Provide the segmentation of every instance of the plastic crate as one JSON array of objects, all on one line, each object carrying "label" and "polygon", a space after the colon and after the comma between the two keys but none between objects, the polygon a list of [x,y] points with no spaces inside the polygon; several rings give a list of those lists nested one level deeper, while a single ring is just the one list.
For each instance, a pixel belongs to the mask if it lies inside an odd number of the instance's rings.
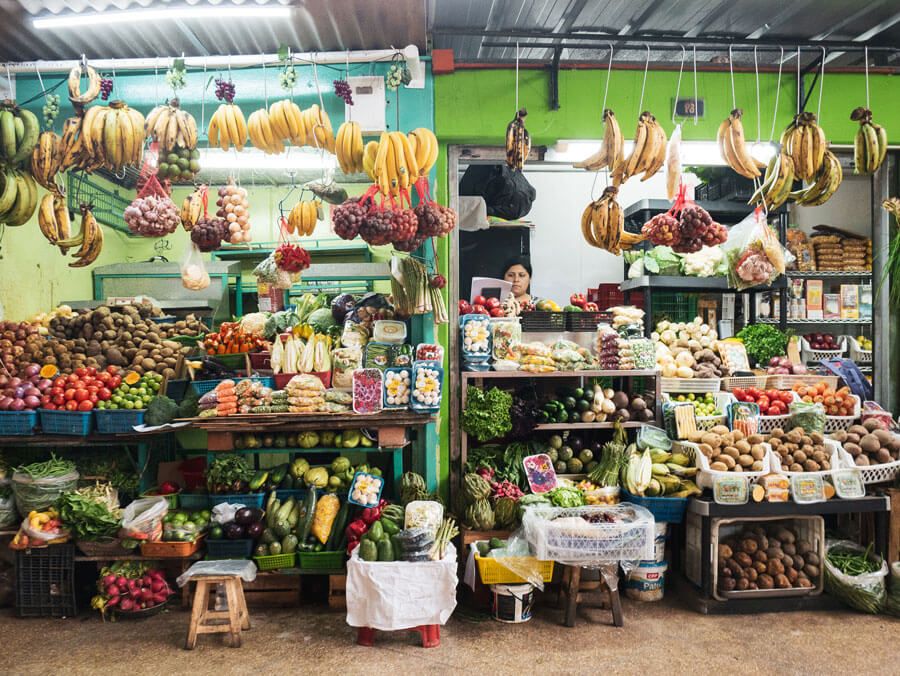
[{"label": "plastic crate", "polygon": [[[197,395],[202,395],[215,389],[223,380],[203,380],[193,381],[193,386]],[[236,383],[242,380],[250,380],[259,382],[266,387],[274,388],[274,381],[272,377],[258,376],[252,376],[248,378],[244,377],[231,378]]]},{"label": "plastic crate", "polygon": [[[599,284],[597,289],[588,289],[586,300],[590,302],[595,302],[602,311],[612,307],[620,306],[625,304],[624,293],[620,288],[620,283],[607,283],[603,284]],[[630,304],[638,308],[643,309],[644,301],[643,293],[637,292],[631,293],[631,300]]]},{"label": "plastic crate", "polygon": [[[724,391],[731,392],[736,388],[747,389],[753,387],[763,390],[767,389],[767,383],[770,376],[761,375],[755,376],[733,376],[723,378],[721,387]],[[789,389],[787,388],[778,388],[781,389]]]},{"label": "plastic crate", "polygon": [[596,331],[598,325],[602,323],[609,323],[613,320],[611,313],[603,311],[597,312],[587,311],[581,312],[565,312],[566,318],[566,330],[573,332],[592,332]]},{"label": "plastic crate", "polygon": [[857,364],[871,364],[873,357],[873,350],[865,350],[861,348],[859,343],[853,336],[845,336],[845,341],[849,348],[849,358]]},{"label": "plastic crate", "polygon": [[761,434],[769,434],[773,429],[778,428],[785,429],[790,427],[791,415],[790,413],[784,415],[770,416],[759,416],[758,433]]},{"label": "plastic crate", "polygon": [[296,560],[296,553],[284,554],[262,556],[254,556],[253,559],[260,571],[273,570],[283,568],[294,568]]},{"label": "plastic crate", "polygon": [[679,523],[683,521],[689,499],[673,497],[645,497],[633,495],[623,488],[621,494],[622,502],[628,502],[645,508],[653,514],[655,521],[659,523]]},{"label": "plastic crate", "polygon": [[859,470],[861,478],[864,484],[875,484],[888,482],[894,480],[900,470],[900,460],[896,460],[889,463],[877,464],[879,465],[857,466],[852,456],[840,445],[839,453],[842,466],[846,468],[853,468]]},{"label": "plastic crate", "polygon": [[839,384],[839,377],[831,375],[789,375],[782,374],[768,376],[765,387],[759,389],[793,389],[794,385],[797,384],[808,386],[823,382],[831,389],[837,389]]},{"label": "plastic crate", "polygon": [[[714,394],[717,409],[723,412],[717,416],[695,416],[695,423],[698,430],[707,431],[718,425],[727,425],[727,416],[725,412],[729,403],[735,402],[734,396],[728,392],[720,392]],[[672,400],[668,393],[663,393],[663,401]]]},{"label": "plastic crate", "polygon": [[813,350],[806,339],[802,337],[800,338],[801,354],[801,360],[804,364],[809,363],[819,364],[822,360],[829,359],[836,359],[842,357],[846,349],[842,339],[839,349],[835,350]]},{"label": "plastic crate", "polygon": [[136,410],[102,410],[95,410],[97,431],[102,434],[123,434],[134,433],[133,427],[137,425],[143,424],[146,411],[142,409]]},{"label": "plastic crate", "polygon": [[66,543],[39,548],[34,548],[16,552],[15,577],[16,610],[19,617],[74,617],[77,613],[74,573],[74,544]]},{"label": "plastic crate", "polygon": [[661,391],[668,393],[712,393],[720,391],[722,379],[718,378],[667,378],[663,377],[661,380]]},{"label": "plastic crate", "polygon": [[40,414],[41,426],[43,434],[52,434],[86,436],[92,431],[95,419],[92,411],[88,412],[68,411],[41,409]]},{"label": "plastic crate", "polygon": [[209,509],[210,505],[210,496],[206,494],[187,493],[183,492],[178,494],[178,501],[182,510],[193,512],[205,510]]},{"label": "plastic crate", "polygon": [[241,504],[248,507],[262,508],[264,503],[265,496],[264,493],[254,493],[252,494],[236,494],[210,495],[210,502],[212,506],[224,503],[237,504]]},{"label": "plastic crate", "polygon": [[184,479],[185,487],[188,489],[202,488],[205,492],[206,486],[206,480],[204,476],[206,465],[206,458],[202,456],[182,461],[178,466],[178,470]]},{"label": "plastic crate", "polygon": [[234,540],[224,539],[219,540],[207,540],[206,545],[209,557],[214,559],[241,558],[248,558],[251,556],[254,544],[254,540],[250,539],[238,539]]},{"label": "plastic crate", "polygon": [[751,481],[770,472],[770,453],[767,451],[762,460],[763,466],[762,470],[757,472],[738,472],[711,470],[706,456],[701,453],[697,444],[683,441],[673,441],[672,453],[679,452],[692,458],[699,471],[695,478],[696,485],[702,489],[708,488],[712,490],[715,478],[719,476],[739,476],[747,478]]},{"label": "plastic crate", "polygon": [[140,498],[162,497],[166,498],[170,510],[177,510],[179,505],[179,498],[180,492],[165,494],[158,493],[158,487],[154,487],[140,494]]},{"label": "plastic crate", "polygon": [[[506,567],[500,564],[496,558],[488,557],[481,557],[476,550],[474,556],[481,580],[483,584],[518,584],[527,583],[528,581],[517,575]],[[538,565],[543,582],[548,583],[552,579],[554,567],[554,561],[540,561],[534,557],[515,557],[523,559],[523,564]],[[478,543],[470,543],[472,547]]]},{"label": "plastic crate", "polygon": [[189,381],[186,379],[180,379],[176,380],[171,380],[167,381],[165,395],[174,400],[175,402],[180,404],[184,399]]},{"label": "plastic crate", "polygon": [[831,439],[825,438],[824,443],[825,451],[828,455],[828,460],[832,469],[813,472],[795,472],[783,469],[780,454],[768,444],[767,452],[771,454],[770,459],[770,466],[773,472],[784,475],[789,478],[796,476],[808,476],[815,475],[823,477],[829,476],[835,471],[844,469],[845,460],[841,453],[841,445],[837,442]]},{"label": "plastic crate", "polygon": [[159,541],[145,542],[141,543],[141,555],[145,557],[164,558],[183,558],[189,556],[199,550],[203,537],[201,534],[192,541]]},{"label": "plastic crate", "polygon": [[660,291],[653,293],[651,325],[656,326],[657,322],[663,319],[667,319],[671,322],[689,322],[698,316],[698,306],[699,294],[681,293],[666,291]]},{"label": "plastic crate", "polygon": [[38,415],[37,411],[31,410],[26,411],[0,411],[0,436],[29,436],[35,434],[35,428],[37,425]]},{"label": "plastic crate", "polygon": [[298,552],[299,566],[302,569],[338,570],[344,568],[344,562],[345,552],[341,550],[336,551],[314,552]]},{"label": "plastic crate", "polygon": [[542,311],[523,312],[520,316],[522,332],[560,332],[566,330],[566,313],[562,312]]},{"label": "plastic crate", "polygon": [[859,396],[852,395],[855,401],[853,412],[850,416],[840,416],[826,415],[825,420],[825,433],[828,434],[841,430],[847,430],[860,418],[861,412],[861,402]]},{"label": "plastic crate", "polygon": [[306,494],[306,489],[280,489],[275,491],[276,498],[283,503],[292,496],[296,502],[302,501]]},{"label": "plastic crate", "polygon": [[250,363],[252,368],[256,370],[266,370],[271,369],[271,353],[267,351],[250,353]]}]

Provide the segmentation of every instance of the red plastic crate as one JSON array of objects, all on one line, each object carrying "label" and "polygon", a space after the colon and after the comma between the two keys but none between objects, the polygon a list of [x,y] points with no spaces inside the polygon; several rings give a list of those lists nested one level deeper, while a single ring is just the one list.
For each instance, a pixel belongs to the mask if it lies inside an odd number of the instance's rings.
[{"label": "red plastic crate", "polygon": [[[603,311],[609,308],[625,304],[624,293],[620,289],[620,283],[607,283],[598,285],[598,288],[594,289],[589,288],[586,299],[589,302],[593,302],[597,303],[599,310]],[[642,292],[632,292],[630,304],[638,308],[643,309],[644,300]]]}]

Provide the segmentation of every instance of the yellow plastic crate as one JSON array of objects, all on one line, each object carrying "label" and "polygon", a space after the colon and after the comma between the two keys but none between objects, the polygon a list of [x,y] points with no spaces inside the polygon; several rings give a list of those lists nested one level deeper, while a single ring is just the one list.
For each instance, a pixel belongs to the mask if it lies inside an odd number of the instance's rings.
[{"label": "yellow plastic crate", "polygon": [[[527,581],[500,564],[496,558],[482,557],[475,551],[475,560],[478,567],[481,580],[483,584],[515,584],[526,583]],[[550,582],[553,575],[554,561],[540,561],[533,557],[523,557],[528,561],[538,564],[543,582]]]}]

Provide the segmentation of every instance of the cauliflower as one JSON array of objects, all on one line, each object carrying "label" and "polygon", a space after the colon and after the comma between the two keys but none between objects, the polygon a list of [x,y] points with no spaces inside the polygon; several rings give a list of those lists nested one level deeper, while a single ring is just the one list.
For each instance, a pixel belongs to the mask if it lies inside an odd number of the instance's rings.
[{"label": "cauliflower", "polygon": [[683,259],[685,274],[690,275],[704,277],[711,277],[716,275],[716,269],[718,265],[724,258],[724,254],[722,250],[719,246],[709,247],[704,246],[700,251],[694,253],[686,254]]},{"label": "cauliflower", "polygon": [[265,313],[258,312],[245,315],[240,322],[240,327],[244,332],[262,336],[264,333],[264,329],[267,318]]}]

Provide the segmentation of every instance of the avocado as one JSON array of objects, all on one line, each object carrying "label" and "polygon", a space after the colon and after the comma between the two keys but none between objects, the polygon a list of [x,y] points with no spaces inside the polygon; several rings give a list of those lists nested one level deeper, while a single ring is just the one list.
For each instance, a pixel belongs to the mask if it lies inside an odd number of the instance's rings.
[{"label": "avocado", "polygon": [[496,537],[490,538],[489,545],[490,549],[494,549],[501,548],[505,547],[505,543],[500,539]]},{"label": "avocado", "polygon": [[576,407],[576,399],[571,396],[567,396],[563,401],[563,405],[565,409],[570,410],[574,410]]},{"label": "avocado", "polygon": [[489,542],[480,541],[476,543],[477,550],[480,557],[487,557],[491,549]]}]

